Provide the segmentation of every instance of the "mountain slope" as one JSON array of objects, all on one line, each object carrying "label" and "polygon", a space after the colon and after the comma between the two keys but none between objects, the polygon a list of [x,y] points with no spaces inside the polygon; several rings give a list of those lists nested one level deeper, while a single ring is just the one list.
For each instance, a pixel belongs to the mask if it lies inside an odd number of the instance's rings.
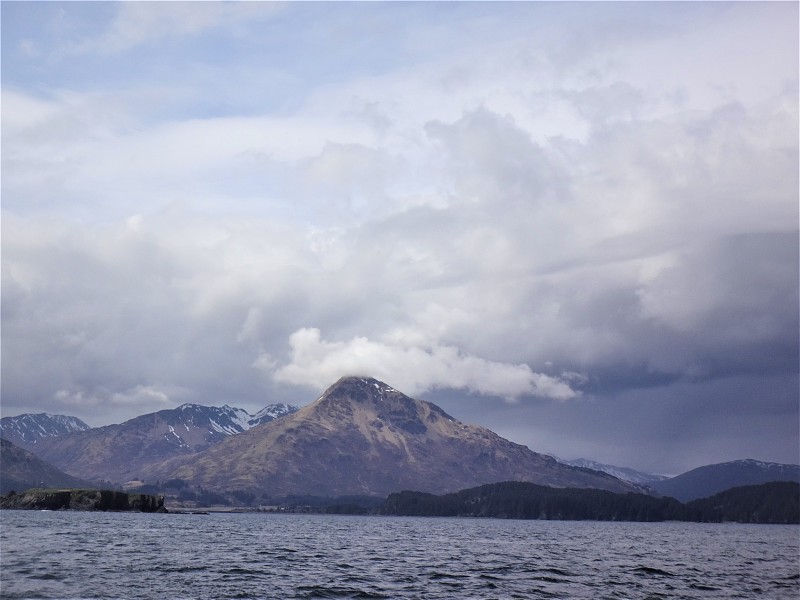
[{"label": "mountain slope", "polygon": [[555,458],[560,462],[567,465],[586,468],[607,473],[624,481],[639,485],[652,486],[653,483],[665,480],[666,476],[651,474],[642,472],[629,468],[605,464],[585,459],[566,460]]},{"label": "mountain slope", "polygon": [[298,407],[283,403],[278,403],[269,405],[255,414],[249,417],[247,421],[247,429],[267,423],[273,420],[284,416],[298,410]]},{"label": "mountain slope", "polygon": [[800,482],[800,466],[796,465],[763,462],[749,459],[703,466],[669,479],[651,484],[654,489],[664,495],[673,497],[684,503],[695,499],[708,497],[734,487],[756,485],[776,481],[789,481]]},{"label": "mountain slope", "polygon": [[349,377],[338,381],[315,402],[282,419],[230,438],[189,459],[177,459],[150,474],[152,478],[179,478],[211,490],[247,490],[266,497],[302,494],[325,496],[362,495],[383,495],[407,489],[438,493],[453,491],[490,482],[518,480],[556,486],[594,487],[616,491],[634,491],[634,487],[606,474],[562,465],[553,459],[506,440],[487,429],[461,423],[433,404],[412,399],[383,383],[373,379]]},{"label": "mountain slope", "polygon": [[71,476],[40,459],[35,455],[5,439],[0,439],[0,494],[5,494],[11,491],[21,492],[27,489],[37,487],[92,487],[87,482]]},{"label": "mountain slope", "polygon": [[506,482],[497,484],[490,484],[445,495],[435,495],[418,492],[403,492],[390,495],[379,510],[380,514],[413,516],[490,517],[498,518],[636,521],[677,521],[797,524],[800,520],[800,484],[793,482],[774,482],[758,485],[733,488],[710,497],[683,504],[670,497],[655,497],[642,494],[615,494],[603,490],[551,488],[523,482]]},{"label": "mountain slope", "polygon": [[436,495],[417,492],[402,492],[390,495],[380,509],[381,514],[412,516],[487,517],[498,518],[531,519],[635,521],[659,521],[682,518],[684,507],[676,499],[640,494],[619,494],[603,490],[580,488],[556,488],[515,481],[484,485],[450,494]]},{"label": "mountain slope", "polygon": [[792,481],[774,481],[757,485],[735,487],[706,498],[694,500],[686,504],[687,520],[707,522],[724,522],[786,524],[800,524],[800,484]]},{"label": "mountain slope", "polygon": [[143,415],[122,423],[41,440],[35,449],[40,457],[72,475],[94,481],[101,481],[121,484],[140,477],[142,473],[147,473],[151,464],[158,464],[174,456],[190,455],[205,449],[231,436],[250,429],[255,424],[268,422],[281,415],[297,409],[287,405],[271,405],[253,416],[241,409],[230,407],[209,407],[193,404],[185,404],[180,407]]},{"label": "mountain slope", "polygon": [[43,413],[37,414],[24,414],[16,416],[0,418],[0,436],[22,448],[32,450],[40,440],[90,429],[89,425],[76,417]]}]

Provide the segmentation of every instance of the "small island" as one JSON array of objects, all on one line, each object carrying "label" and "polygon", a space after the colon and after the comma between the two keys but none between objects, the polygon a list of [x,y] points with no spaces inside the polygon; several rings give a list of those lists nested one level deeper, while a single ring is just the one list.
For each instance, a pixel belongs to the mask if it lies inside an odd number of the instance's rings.
[{"label": "small island", "polygon": [[0,509],[35,510],[115,511],[126,512],[163,513],[168,512],[164,505],[164,497],[159,495],[139,494],[110,490],[82,489],[29,489],[19,494],[12,492],[0,497]]}]

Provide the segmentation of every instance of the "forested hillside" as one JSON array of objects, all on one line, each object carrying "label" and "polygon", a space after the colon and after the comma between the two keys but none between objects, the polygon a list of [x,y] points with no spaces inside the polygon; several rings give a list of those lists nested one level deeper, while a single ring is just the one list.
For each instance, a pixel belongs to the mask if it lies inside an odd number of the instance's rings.
[{"label": "forested hillside", "polygon": [[683,504],[673,498],[630,493],[620,494],[595,489],[555,488],[522,482],[505,482],[477,487],[446,495],[436,495],[408,491],[390,495],[381,510],[382,514],[417,516],[445,516],[561,520],[664,521],[734,522],[755,523],[800,523],[800,484],[789,482],[778,482],[732,489],[709,498]]}]

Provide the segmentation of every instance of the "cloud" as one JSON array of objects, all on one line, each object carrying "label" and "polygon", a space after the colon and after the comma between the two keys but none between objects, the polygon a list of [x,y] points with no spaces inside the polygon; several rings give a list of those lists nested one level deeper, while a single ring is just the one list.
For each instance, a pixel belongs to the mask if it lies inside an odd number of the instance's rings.
[{"label": "cloud", "polygon": [[220,28],[235,28],[238,23],[271,16],[282,9],[279,4],[258,2],[228,3],[208,2],[186,3],[164,2],[151,6],[135,3],[118,5],[119,10],[102,33],[96,37],[89,37],[74,43],[68,49],[70,54],[86,54],[95,52],[113,54],[123,52],[144,44],[149,44],[167,37],[196,36],[211,29]]},{"label": "cloud", "polygon": [[153,386],[145,385],[138,385],[133,388],[120,392],[112,394],[110,400],[111,404],[124,405],[134,405],[138,408],[141,409],[155,405],[163,405],[169,407],[172,401],[166,393]]},{"label": "cloud", "polygon": [[58,106],[53,103],[38,99],[22,92],[10,89],[2,89],[2,124],[4,131],[4,135],[17,130],[30,128],[51,118],[58,110]]},{"label": "cloud", "polygon": [[66,406],[85,409],[95,409],[109,404],[116,407],[129,407],[141,412],[166,407],[171,407],[172,400],[168,394],[157,386],[139,384],[126,390],[115,392],[99,389],[90,391],[84,390],[70,390],[62,389],[57,391],[53,396],[55,400]]},{"label": "cloud", "polygon": [[[5,205],[19,212],[55,211],[66,212],[90,205],[93,218],[106,221],[126,218],[138,212],[153,213],[174,202],[185,202],[211,212],[266,216],[272,213],[283,220],[306,220],[319,212],[321,218],[342,218],[338,211],[344,205],[348,216],[365,206],[365,198],[374,197],[380,178],[358,180],[368,167],[374,136],[366,127],[342,123],[330,116],[304,116],[277,118],[269,116],[204,118],[151,123],[147,109],[133,109],[133,104],[149,106],[159,90],[141,89],[126,96],[114,93],[61,93],[46,101],[21,92],[3,92],[4,104],[8,98],[9,111],[3,110],[3,138],[9,149],[3,153]],[[343,188],[364,185],[360,204],[350,203],[357,195]],[[347,139],[349,150],[340,150],[327,140]],[[293,203],[294,196],[307,192],[311,197],[303,203]],[[372,161],[384,160],[384,170],[391,168],[392,160],[382,155]],[[58,195],[47,191],[56,187]]]},{"label": "cloud", "polygon": [[[263,384],[250,366],[265,337],[289,335],[273,317],[281,312],[292,322],[294,310],[303,310],[303,248],[290,251],[295,234],[267,224],[252,225],[237,220],[220,222],[176,210],[157,219],[139,217],[115,226],[79,225],[64,219],[46,221],[4,215],[2,269],[3,383],[4,408],[35,398],[37,402],[102,399],[117,401],[136,396],[137,386],[156,381],[169,385],[171,401],[238,402],[260,409]],[[82,397],[57,395],[57,390],[82,390]],[[24,365],[36,364],[35,377]]]},{"label": "cloud", "polygon": [[[789,3],[596,5],[581,7],[555,3],[372,4],[258,3],[10,3],[3,11],[2,296],[3,410],[83,410],[82,417],[134,415],[130,398],[157,403],[160,391],[172,402],[231,403],[256,411],[269,401],[308,402],[305,381],[320,389],[352,369],[384,378],[399,389],[474,407],[473,421],[533,405],[551,422],[576,423],[575,411],[596,409],[586,426],[612,430],[622,401],[636,420],[661,405],[668,414],[686,388],[723,390],[713,383],[734,373],[753,378],[796,378],[798,349],[798,196],[797,6]],[[749,392],[730,397],[730,412],[772,411],[780,393],[762,397]],[[493,402],[487,396],[569,398],[582,391],[583,402]]]},{"label": "cloud", "polygon": [[278,381],[322,389],[344,375],[367,375],[386,380],[409,394],[417,394],[436,388],[465,389],[475,393],[498,396],[513,400],[525,394],[564,401],[579,396],[580,392],[575,390],[564,380],[534,372],[526,365],[494,362],[461,353],[455,346],[437,345],[426,348],[374,341],[360,336],[344,342],[328,342],[322,339],[320,330],[315,328],[302,328],[290,335],[291,363],[278,367],[273,376]]},{"label": "cloud", "polygon": [[96,396],[87,395],[84,391],[71,391],[63,389],[58,391],[53,395],[53,399],[57,401],[61,405],[67,407],[78,408],[93,407],[103,403],[104,400]]},{"label": "cloud", "polygon": [[[204,153],[232,156],[242,147],[231,132],[217,136],[229,119],[150,130],[155,144],[136,143],[139,173],[108,145],[105,160],[98,145],[81,161],[97,185],[82,184],[83,206],[101,212],[111,198],[108,224],[42,216],[34,207],[3,203],[3,325],[5,390],[34,390],[41,398],[77,385],[124,394],[143,381],[174,381],[197,401],[255,399],[275,385],[301,381],[291,368],[314,375],[315,386],[326,387],[348,367],[370,367],[403,390],[398,372],[370,362],[351,364],[356,347],[386,358],[386,364],[425,371],[425,378],[408,377],[409,390],[451,387],[514,398],[528,394],[559,398],[578,392],[561,371],[583,372],[589,389],[718,376],[733,369],[791,369],[796,305],[796,203],[789,182],[796,170],[787,129],[796,128],[796,111],[780,100],[770,106],[681,116],[671,123],[641,121],[604,126],[583,143],[537,143],[523,123],[481,107],[454,120],[419,125],[428,150],[398,158],[373,140],[357,144],[323,143],[300,154],[310,158],[277,160],[271,163],[285,183],[279,194],[258,196],[246,212],[231,195],[191,196],[194,189],[235,180],[238,170],[219,160],[217,175]],[[284,341],[313,322],[327,337],[303,347],[325,349],[322,369],[296,357]],[[407,198],[392,185],[419,167],[433,191]],[[333,210],[357,191],[369,206]],[[258,120],[245,119],[234,129],[258,138]],[[204,136],[221,140],[219,149],[190,151]],[[176,183],[188,202],[164,205],[173,191],[164,180]],[[196,132],[174,145],[160,143],[183,128]],[[332,138],[352,140],[359,130],[329,129]],[[138,180],[156,182],[152,196],[135,187]],[[417,162],[435,149],[438,157],[435,167]],[[243,171],[258,179],[261,175],[257,160]],[[282,377],[269,379],[277,364],[287,368]],[[40,365],[35,382],[24,364]],[[278,121],[290,132],[296,118]],[[487,383],[470,380],[467,366]],[[128,197],[136,214],[120,208]],[[314,174],[314,186],[300,180]]]}]

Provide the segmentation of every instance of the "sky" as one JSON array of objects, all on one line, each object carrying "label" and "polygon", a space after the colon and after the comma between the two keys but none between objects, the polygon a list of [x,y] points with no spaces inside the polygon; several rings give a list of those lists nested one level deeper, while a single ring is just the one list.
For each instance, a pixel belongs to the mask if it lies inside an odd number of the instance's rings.
[{"label": "sky", "polygon": [[676,474],[701,465],[744,458],[800,463],[798,213],[798,4],[794,2],[689,3],[467,2],[356,3],[168,2],[3,2],[2,23],[2,416],[40,412],[74,415],[97,427],[188,402],[257,410],[273,402],[307,405],[342,375],[368,375],[534,450],[568,459],[581,457],[655,473]]}]

